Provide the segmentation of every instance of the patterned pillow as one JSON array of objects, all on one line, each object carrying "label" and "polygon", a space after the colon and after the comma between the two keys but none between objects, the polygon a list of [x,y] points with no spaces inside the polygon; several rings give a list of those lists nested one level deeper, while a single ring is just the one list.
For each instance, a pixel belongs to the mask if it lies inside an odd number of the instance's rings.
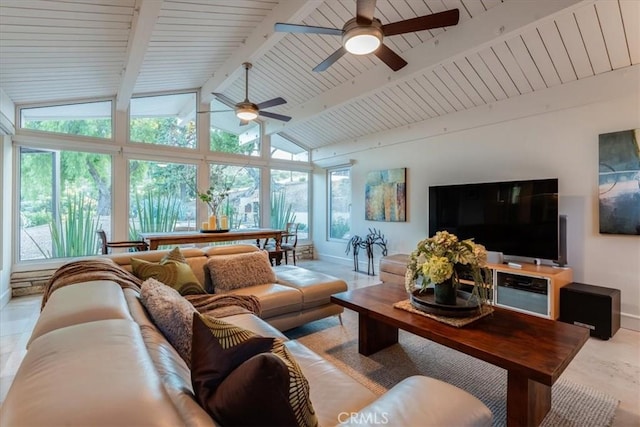
[{"label": "patterned pillow", "polygon": [[155,263],[135,258],[131,258],[132,271],[134,275],[143,280],[150,278],[156,279],[175,289],[182,295],[194,295],[206,293],[178,247],[175,247],[172,251],[163,257],[159,263]]},{"label": "patterned pillow", "polygon": [[207,265],[211,279],[215,292],[231,290],[256,285],[272,283],[276,283],[276,277],[269,260],[267,251],[256,251],[254,252],[243,253],[228,255],[211,256],[207,261]]},{"label": "patterned pillow", "polygon": [[219,423],[223,425],[261,426],[267,425],[308,426],[318,426],[318,421],[309,397],[309,385],[299,366],[287,349],[281,339],[260,337],[251,332],[218,319],[196,313],[193,318],[193,334],[191,372],[192,384],[196,397],[203,408]]},{"label": "patterned pillow", "polygon": [[192,324],[192,319],[196,310],[191,303],[184,298],[174,289],[150,277],[142,283],[140,298],[141,302],[147,310],[153,321],[167,339],[189,366],[191,362]]}]

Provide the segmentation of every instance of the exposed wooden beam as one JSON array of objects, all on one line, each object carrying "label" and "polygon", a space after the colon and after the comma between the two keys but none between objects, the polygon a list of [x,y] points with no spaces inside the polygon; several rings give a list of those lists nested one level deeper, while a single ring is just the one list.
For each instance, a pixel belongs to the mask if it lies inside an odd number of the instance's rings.
[{"label": "exposed wooden beam", "polygon": [[286,33],[274,32],[274,23],[279,22],[288,22],[295,23],[302,20],[324,2],[321,0],[286,0],[280,2],[265,18],[256,28],[247,39],[242,47],[236,50],[234,54],[221,66],[216,70],[214,75],[201,87],[200,101],[203,105],[210,103],[213,98],[211,92],[222,92],[241,76],[243,62],[253,62],[262,56],[284,37]]},{"label": "exposed wooden beam", "polygon": [[383,64],[377,65],[357,77],[331,89],[302,104],[290,107],[289,112],[295,112],[292,120],[287,123],[268,122],[266,126],[266,133],[270,134],[292,128],[318,115],[367,96],[386,87],[395,85],[409,80],[446,60],[450,60],[510,38],[515,34],[543,19],[547,19],[569,8],[578,8],[596,0],[541,0],[537,1],[512,1],[493,8],[482,14],[455,27],[450,27],[447,31],[424,43],[402,53],[402,57],[408,61],[408,65],[396,73]]},{"label": "exposed wooden beam", "polygon": [[163,0],[138,0],[132,21],[131,36],[128,41],[126,62],[121,82],[116,98],[116,109],[119,111],[126,111],[128,107],[135,85],[138,76],[156,23],[163,4]]}]

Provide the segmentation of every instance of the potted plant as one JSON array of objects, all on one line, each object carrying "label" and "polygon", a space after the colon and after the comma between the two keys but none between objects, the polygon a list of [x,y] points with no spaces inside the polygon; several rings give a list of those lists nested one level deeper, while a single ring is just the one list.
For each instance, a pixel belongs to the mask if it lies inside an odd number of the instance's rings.
[{"label": "potted plant", "polygon": [[460,241],[457,236],[446,231],[439,231],[432,237],[420,241],[410,256],[405,277],[405,286],[410,295],[419,295],[432,287],[436,304],[455,306],[457,302],[458,291],[462,274],[473,288],[467,303],[479,306],[490,302],[491,283],[489,283],[490,271],[487,267],[487,253],[485,247],[469,239]]}]

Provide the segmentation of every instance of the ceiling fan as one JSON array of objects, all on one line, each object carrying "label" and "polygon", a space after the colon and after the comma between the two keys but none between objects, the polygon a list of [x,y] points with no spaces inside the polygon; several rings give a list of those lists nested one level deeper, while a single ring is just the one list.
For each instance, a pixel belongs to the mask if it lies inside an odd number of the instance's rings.
[{"label": "ceiling fan", "polygon": [[319,72],[327,69],[347,52],[359,55],[373,53],[393,70],[397,71],[407,65],[406,61],[383,43],[383,37],[455,25],[459,22],[459,10],[455,9],[382,25],[380,20],[374,17],[376,0],[357,0],[356,11],[356,16],[345,23],[342,29],[282,23],[275,23],[274,28],[277,32],[310,33],[341,36],[343,46],[314,68],[313,71]]},{"label": "ceiling fan", "polygon": [[241,120],[241,125],[246,124],[259,116],[271,118],[287,122],[292,119],[291,117],[275,113],[264,111],[262,109],[286,104],[286,100],[280,97],[276,98],[256,104],[252,103],[248,98],[248,73],[252,66],[248,61],[242,64],[245,69],[245,98],[243,101],[236,103],[223,94],[212,92],[213,95],[224,104],[234,109],[232,110],[220,110],[198,111],[198,113],[210,113],[231,111],[235,111],[236,116]]}]

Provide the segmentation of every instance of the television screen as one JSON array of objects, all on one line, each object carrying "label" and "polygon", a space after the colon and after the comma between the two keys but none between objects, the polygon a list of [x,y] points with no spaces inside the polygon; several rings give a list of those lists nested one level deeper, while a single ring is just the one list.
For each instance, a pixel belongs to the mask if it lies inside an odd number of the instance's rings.
[{"label": "television screen", "polygon": [[533,180],[456,185],[434,186],[429,188],[429,235],[433,236],[437,231],[446,230],[456,235],[461,239],[473,238],[476,243],[482,244],[490,251],[501,252],[506,255],[554,260],[558,260],[558,179]]}]

